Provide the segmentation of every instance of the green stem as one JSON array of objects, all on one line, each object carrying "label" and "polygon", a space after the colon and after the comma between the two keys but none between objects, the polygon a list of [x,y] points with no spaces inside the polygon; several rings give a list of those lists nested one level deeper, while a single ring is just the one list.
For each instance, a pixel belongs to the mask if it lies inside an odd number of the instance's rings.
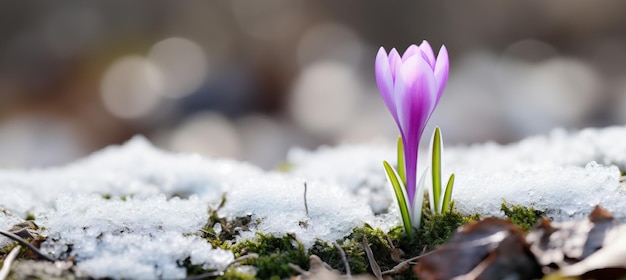
[{"label": "green stem", "polygon": [[406,185],[405,164],[402,137],[400,136],[398,137],[397,146],[397,166],[398,174],[401,179],[401,180],[406,187]]}]

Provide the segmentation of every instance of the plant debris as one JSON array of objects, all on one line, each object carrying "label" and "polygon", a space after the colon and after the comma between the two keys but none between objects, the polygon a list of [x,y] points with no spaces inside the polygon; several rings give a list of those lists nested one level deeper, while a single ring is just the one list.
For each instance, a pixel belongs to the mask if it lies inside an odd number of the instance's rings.
[{"label": "plant debris", "polygon": [[546,219],[529,234],[527,239],[540,264],[550,271],[555,271],[559,275],[566,277],[580,277],[584,279],[622,279],[626,274],[626,225],[615,220],[609,212],[597,205],[593,211],[586,220],[557,223],[549,223]]},{"label": "plant debris", "polygon": [[445,244],[421,258],[414,270],[419,279],[541,279],[568,279],[572,278],[585,279],[623,279],[626,274],[626,225],[615,220],[608,211],[597,206],[585,221],[551,222],[546,218],[537,225],[526,235],[522,229],[508,220],[489,218],[464,226]]},{"label": "plant debris", "polygon": [[307,272],[297,265],[289,263],[289,266],[296,271],[301,275],[290,278],[293,280],[341,280],[345,279],[362,280],[371,280],[376,279],[368,275],[359,275],[355,276],[347,275],[342,275],[338,270],[330,269],[328,267],[319,257],[315,255],[311,255],[309,258],[310,262],[309,263],[310,268]]},{"label": "plant debris", "polygon": [[437,249],[433,253],[423,257],[414,270],[420,279],[452,279],[456,277],[463,279],[533,279],[542,275],[541,270],[524,239],[524,232],[518,227],[509,221],[496,218],[488,218],[481,221],[470,224],[459,229],[457,233],[445,244]]}]

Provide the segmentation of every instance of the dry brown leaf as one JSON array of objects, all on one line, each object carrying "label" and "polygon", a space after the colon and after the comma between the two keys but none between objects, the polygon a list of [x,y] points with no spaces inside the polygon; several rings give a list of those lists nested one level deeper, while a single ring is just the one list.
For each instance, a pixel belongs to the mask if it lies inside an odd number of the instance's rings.
[{"label": "dry brown leaf", "polygon": [[489,218],[484,220],[470,224],[461,228],[448,242],[431,253],[421,258],[414,270],[418,278],[425,280],[452,279],[456,277],[463,279],[470,276],[474,279],[531,279],[542,276],[541,270],[524,239],[524,232],[509,221],[495,218]]}]

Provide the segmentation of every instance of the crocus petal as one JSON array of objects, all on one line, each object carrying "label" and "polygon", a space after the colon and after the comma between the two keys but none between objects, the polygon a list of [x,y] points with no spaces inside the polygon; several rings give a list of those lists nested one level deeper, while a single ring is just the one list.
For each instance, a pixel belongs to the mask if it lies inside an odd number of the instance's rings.
[{"label": "crocus petal", "polygon": [[401,58],[399,54],[395,48],[393,48],[390,52],[388,56],[388,59],[393,79],[395,80],[396,75],[398,70],[402,64],[402,62]]},{"label": "crocus petal", "polygon": [[422,55],[421,52],[420,48],[414,44],[413,44],[409,46],[402,56],[402,61],[405,62],[409,58],[416,55]]},{"label": "crocus petal", "polygon": [[448,53],[446,47],[442,46],[438,54],[434,71],[434,76],[438,86],[437,97],[435,105],[438,103],[443,93],[445,87],[447,83],[449,72],[449,62]]},{"label": "crocus petal", "polygon": [[415,172],[410,172],[414,169],[416,169],[416,163],[417,155],[415,149],[413,148],[414,144],[414,137],[410,137],[406,132],[409,131],[411,124],[410,108],[409,104],[411,97],[405,85],[404,77],[403,73],[399,73],[394,82],[394,94],[393,92],[394,99],[398,113],[398,125],[401,135],[404,149],[406,189],[408,200],[409,198],[409,205],[412,205],[415,189]]},{"label": "crocus petal", "polygon": [[[412,131],[410,135],[414,135],[419,139],[425,126],[437,103],[438,87],[435,77],[428,64],[424,60],[419,57],[415,57],[410,59],[404,64],[401,72],[405,81],[406,90],[411,93],[410,108],[408,108],[411,115],[412,129],[417,129],[416,133]],[[413,77],[413,80],[407,80],[407,76]]]},{"label": "crocus petal", "polygon": [[398,123],[398,119],[396,107],[393,96],[393,85],[394,83],[390,64],[385,50],[382,46],[378,52],[375,62],[375,72],[376,82],[382,98],[385,104],[397,123]]},{"label": "crocus petal", "polygon": [[407,193],[412,204],[416,186],[417,156],[420,137],[427,121],[434,108],[435,99],[437,91],[437,87],[432,70],[427,62],[420,56],[413,56],[406,61],[402,66],[396,77],[394,84],[394,98],[396,106],[400,129],[403,135],[403,142],[405,148],[406,180]]},{"label": "crocus petal", "polygon": [[435,58],[434,53],[431,46],[430,45],[426,40],[422,40],[424,41],[420,44],[420,49],[423,51],[427,58],[427,60],[426,60],[432,69],[436,68],[435,67]]}]

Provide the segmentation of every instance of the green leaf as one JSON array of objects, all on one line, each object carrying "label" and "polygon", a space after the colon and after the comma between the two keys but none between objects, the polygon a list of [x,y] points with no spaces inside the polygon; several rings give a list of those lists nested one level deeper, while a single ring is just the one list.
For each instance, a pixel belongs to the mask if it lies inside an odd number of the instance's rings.
[{"label": "green leaf", "polygon": [[395,196],[399,206],[401,216],[405,230],[408,235],[412,235],[411,217],[409,207],[409,203],[406,192],[404,186],[398,178],[399,177],[391,165],[386,161],[382,161],[388,178],[393,188]]},{"label": "green leaf", "polygon": [[442,213],[446,213],[450,211],[450,206],[452,191],[454,183],[455,178],[455,174],[452,174],[449,179],[445,190],[444,199],[443,197]]},{"label": "green leaf", "polygon": [[431,143],[431,152],[432,162],[431,166],[432,174],[432,188],[434,207],[435,211],[440,213],[441,211],[440,202],[442,185],[441,174],[441,151],[442,149],[440,127],[436,126]]},{"label": "green leaf", "polygon": [[405,164],[404,157],[403,146],[402,137],[400,136],[398,137],[397,148],[397,164],[398,174],[402,181],[405,186],[406,186]]}]

